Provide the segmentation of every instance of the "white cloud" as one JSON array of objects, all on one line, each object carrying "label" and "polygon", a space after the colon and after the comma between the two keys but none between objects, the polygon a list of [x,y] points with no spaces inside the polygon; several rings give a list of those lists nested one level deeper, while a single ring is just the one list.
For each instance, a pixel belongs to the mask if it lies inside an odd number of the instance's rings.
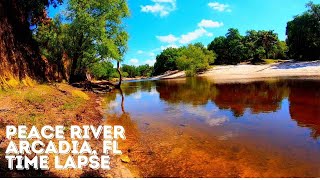
[{"label": "white cloud", "polygon": [[187,44],[199,38],[204,36],[208,36],[211,37],[212,35],[212,33],[206,32],[208,31],[203,28],[200,28],[196,29],[196,30],[183,35],[181,35],[181,37],[179,41],[182,44]]},{"label": "white cloud", "polygon": [[222,116],[217,114],[218,110],[219,109],[212,109],[209,111],[206,110],[199,107],[189,106],[191,105],[185,105],[183,109],[188,113],[194,116],[196,116],[202,119],[210,126],[220,126],[229,121],[228,117],[226,116]]},{"label": "white cloud", "polygon": [[140,6],[141,8],[141,12],[150,13],[157,15],[160,15],[162,17],[169,15],[170,13],[176,9],[176,0],[153,0],[151,1],[155,4],[150,5]]},{"label": "white cloud", "polygon": [[209,20],[203,19],[199,24],[198,22],[198,26],[204,28],[216,28],[220,27],[224,25],[222,22],[220,22]]},{"label": "white cloud", "polygon": [[227,4],[223,4],[216,2],[211,2],[207,5],[210,7],[215,10],[222,12],[231,12],[230,6]]},{"label": "white cloud", "polygon": [[195,40],[204,36],[211,37],[213,36],[213,33],[207,31],[206,28],[216,28],[220,27],[224,25],[222,22],[212,21],[213,20],[202,19],[198,24],[198,28],[193,31],[182,35],[178,37],[174,35],[170,34],[166,36],[156,36],[156,38],[162,42],[167,43],[169,43],[169,45],[165,46],[161,46],[160,50],[159,48],[158,48],[152,51],[156,51],[163,50],[170,47],[177,48],[179,47],[176,45],[177,41],[179,45],[180,42],[180,45],[187,44]]},{"label": "white cloud", "polygon": [[137,65],[139,62],[139,60],[134,58],[132,59],[130,59],[129,62],[134,65]]},{"label": "white cloud", "polygon": [[217,117],[209,118],[205,120],[208,125],[211,126],[220,126],[229,120],[228,119],[225,115],[224,117]]},{"label": "white cloud", "polygon": [[139,93],[135,93],[132,97],[137,100],[141,99],[142,95],[141,92],[137,92]]},{"label": "white cloud", "polygon": [[209,37],[213,37],[213,33],[208,32],[206,35]]},{"label": "white cloud", "polygon": [[153,66],[155,64],[156,60],[147,60],[146,59],[145,64],[150,64],[148,65]]},{"label": "white cloud", "polygon": [[137,54],[141,55],[145,55],[153,58],[153,57],[157,56],[156,55],[153,50],[152,50],[148,52],[148,51],[139,50],[138,49]]},{"label": "white cloud", "polygon": [[138,49],[137,54],[143,54],[145,52],[141,50],[139,50]]},{"label": "white cloud", "polygon": [[168,43],[172,43],[176,42],[179,38],[178,38],[171,34],[170,34],[166,36],[156,36],[156,38],[160,40],[162,42]]},{"label": "white cloud", "polygon": [[149,54],[150,57],[154,57],[155,55],[155,53],[151,52]]}]

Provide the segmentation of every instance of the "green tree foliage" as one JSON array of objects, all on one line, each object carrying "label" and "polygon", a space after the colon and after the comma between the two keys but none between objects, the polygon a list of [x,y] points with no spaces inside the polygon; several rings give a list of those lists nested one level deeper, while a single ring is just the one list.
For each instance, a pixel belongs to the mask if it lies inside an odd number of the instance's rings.
[{"label": "green tree foliage", "polygon": [[153,70],[153,66],[151,66],[148,64],[144,65],[141,65],[137,67],[137,70],[139,74],[139,76],[146,77],[150,77],[152,74]]},{"label": "green tree foliage", "polygon": [[295,16],[293,20],[288,22],[286,30],[287,38],[287,42],[289,49],[289,53],[292,58],[300,60],[313,60],[320,59],[320,4],[314,4],[311,2],[306,5],[308,10],[301,15]]},{"label": "green tree foliage", "polygon": [[237,29],[231,28],[228,32],[225,37],[221,36],[216,38],[208,45],[208,49],[214,51],[218,56],[216,62],[218,64],[234,64],[251,59],[259,59],[272,57],[273,58],[285,58],[285,51],[287,50],[286,46],[284,42],[279,41],[277,34],[272,31],[259,31],[251,30],[247,31],[246,35],[242,36]]},{"label": "green tree foliage", "polygon": [[122,26],[122,19],[128,16],[129,12],[127,4],[125,0],[114,0],[106,2],[103,0],[69,0],[67,19],[72,23],[69,24],[68,33],[69,47],[66,48],[68,54],[72,61],[70,76],[70,82],[77,81],[79,77],[77,75],[83,75],[87,66],[100,60],[112,60],[121,61],[123,55],[127,48],[128,35]]},{"label": "green tree foliage", "polygon": [[159,75],[167,71],[173,70],[177,70],[176,59],[180,56],[180,52],[181,50],[177,48],[168,48],[163,51],[156,57],[156,62],[154,66],[154,70],[153,75]]},{"label": "green tree foliage", "polygon": [[278,35],[272,31],[268,31],[260,30],[262,31],[249,30],[244,38],[244,42],[245,46],[247,49],[247,58],[259,59],[266,58],[281,59],[285,59],[286,57],[287,47],[285,42],[278,39]]},{"label": "green tree foliage", "polygon": [[114,68],[112,63],[108,61],[101,61],[103,62],[98,62],[91,65],[89,69],[90,69],[90,72],[96,79],[101,80],[109,80],[114,77],[117,77],[116,69]]},{"label": "green tree foliage", "polygon": [[148,65],[149,64],[137,66],[123,64],[121,69],[123,73],[126,73],[126,75],[125,77],[133,78],[138,77],[149,77],[151,76],[153,71],[153,67]]},{"label": "green tree foliage", "polygon": [[[61,63],[63,53],[65,53],[71,61],[71,65],[69,75],[69,82],[73,82],[85,79],[85,74],[91,69],[87,69],[94,67],[94,72],[98,72],[102,69],[110,69],[106,66],[111,60],[121,61],[127,48],[128,35],[122,25],[122,19],[127,17],[129,14],[128,6],[125,0],[113,0],[107,2],[103,0],[68,0],[67,12],[64,17],[56,18],[48,23],[43,23],[38,29],[35,36],[41,47],[43,55],[49,60]],[[98,73],[98,77],[103,77],[110,72]],[[61,23],[60,18],[65,20],[65,24]],[[99,64],[103,67],[98,68]]]},{"label": "green tree foliage", "polygon": [[228,32],[225,37],[218,37],[213,40],[208,46],[208,50],[213,50],[218,55],[217,62],[219,64],[236,64],[238,63],[245,58],[246,51],[246,47],[244,45],[244,37],[242,36],[241,35],[237,29],[232,28],[228,30]]},{"label": "green tree foliage", "polygon": [[192,76],[199,72],[203,71],[209,68],[209,65],[214,63],[216,56],[214,52],[210,51],[201,43],[190,44],[190,45],[178,48],[168,48],[164,50],[157,56],[156,61],[152,75],[159,75],[164,73],[168,71],[177,70],[185,70],[188,76]]},{"label": "green tree foliage", "polygon": [[129,65],[123,64],[121,70],[122,68],[122,72],[124,72],[128,73],[128,76],[127,77],[133,78],[137,76],[138,76],[138,72],[136,71],[136,67],[132,65]]},{"label": "green tree foliage", "polygon": [[45,56],[48,61],[52,64],[56,64],[58,69],[55,71],[62,75],[62,79],[66,79],[66,75],[64,66],[62,60],[64,49],[65,37],[66,29],[64,25],[62,25],[61,18],[59,15],[52,20],[50,19],[46,21],[46,22],[39,25],[35,34],[34,35],[34,39],[38,42],[40,49],[42,55]]},{"label": "green tree foliage", "polygon": [[287,53],[288,51],[288,47],[285,41],[279,41],[276,46],[275,55],[276,58],[283,59],[288,59]]},{"label": "green tree foliage", "polygon": [[181,48],[181,55],[177,58],[176,63],[179,70],[185,70],[188,76],[192,76],[199,72],[207,70],[210,66],[210,64],[214,63],[215,58],[215,54],[211,51],[208,50],[201,44],[198,43],[194,45],[189,45],[186,47]]},{"label": "green tree foliage", "polygon": [[226,64],[228,59],[227,43],[226,45],[227,40],[226,37],[222,36],[218,36],[220,37],[216,37],[208,46],[208,49],[211,50],[213,50],[217,55],[216,65],[217,64]]}]

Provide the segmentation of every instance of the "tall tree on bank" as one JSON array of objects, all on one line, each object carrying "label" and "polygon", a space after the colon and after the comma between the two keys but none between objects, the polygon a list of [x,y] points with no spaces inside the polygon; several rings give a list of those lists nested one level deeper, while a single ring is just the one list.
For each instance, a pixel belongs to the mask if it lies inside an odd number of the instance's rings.
[{"label": "tall tree on bank", "polygon": [[320,4],[314,4],[311,2],[306,5],[308,10],[301,15],[295,16],[293,20],[288,22],[286,30],[287,38],[287,42],[289,49],[289,53],[292,58],[299,60],[315,60],[320,59]]},{"label": "tall tree on bank", "polygon": [[218,57],[216,61],[217,64],[236,64],[240,62],[242,60],[246,58],[244,57],[246,49],[243,43],[244,38],[241,35],[238,30],[234,28],[230,28],[227,33],[225,37],[221,36],[214,39],[208,46],[208,50],[211,50],[215,52],[218,56]]},{"label": "tall tree on bank", "polygon": [[14,0],[0,0],[0,35],[1,39],[0,44],[0,87],[6,79],[14,78],[21,80],[29,76],[38,79],[44,78],[45,70],[45,63],[40,59],[38,46],[32,38],[32,34],[29,28],[32,25],[38,24],[46,15],[45,8],[50,5],[58,5],[63,0],[34,0],[30,1]]},{"label": "tall tree on bank", "polygon": [[260,36],[259,40],[261,41],[260,44],[264,49],[265,51],[265,56],[268,60],[270,52],[274,52],[279,41],[278,39],[278,35],[272,31],[259,31],[258,34],[258,36]]},{"label": "tall tree on bank", "polygon": [[[87,67],[94,63],[101,61],[109,61],[113,60],[117,61],[118,68],[127,47],[128,34],[122,25],[122,19],[129,16],[129,10],[125,0],[115,0],[106,2],[105,0],[70,0],[67,10],[67,20],[70,21],[67,34],[68,40],[68,47],[66,47],[66,52],[72,61],[70,71],[70,77],[69,82],[72,83],[81,80],[85,80],[84,76],[87,70]],[[121,83],[121,73],[119,70],[120,78]]]}]

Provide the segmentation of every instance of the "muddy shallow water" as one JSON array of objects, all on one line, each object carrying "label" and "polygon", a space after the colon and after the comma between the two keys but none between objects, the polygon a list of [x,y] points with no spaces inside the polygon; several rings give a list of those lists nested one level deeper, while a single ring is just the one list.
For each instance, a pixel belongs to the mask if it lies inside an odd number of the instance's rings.
[{"label": "muddy shallow water", "polygon": [[141,176],[146,177],[320,177],[320,80],[284,79],[270,79],[241,83],[218,83],[202,78],[187,78],[174,80],[125,82],[122,88],[122,96],[120,91],[112,93],[107,95],[107,120],[112,119],[113,123],[125,126],[127,139],[121,146],[132,161],[128,165],[139,170]]}]

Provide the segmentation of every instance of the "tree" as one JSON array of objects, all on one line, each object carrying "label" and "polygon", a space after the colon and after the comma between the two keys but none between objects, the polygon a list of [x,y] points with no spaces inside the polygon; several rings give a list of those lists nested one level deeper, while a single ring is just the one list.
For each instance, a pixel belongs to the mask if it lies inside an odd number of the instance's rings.
[{"label": "tree", "polygon": [[281,43],[278,38],[278,35],[272,31],[267,31],[261,30],[263,31],[248,30],[244,39],[244,43],[247,49],[248,58],[258,59],[267,58],[271,57],[276,58],[276,54],[282,57],[285,57],[285,52],[283,52],[287,49],[285,48],[285,44]]},{"label": "tree", "polygon": [[[45,57],[49,62],[49,66],[52,66],[52,69],[54,69],[52,73],[57,73],[59,77],[49,77],[52,78],[59,78],[55,80],[62,79],[67,79],[67,74],[66,74],[63,60],[64,48],[64,43],[66,43],[64,39],[65,33],[65,25],[62,24],[61,18],[62,17],[58,16],[53,19],[48,18],[46,21],[44,21],[39,25],[34,34],[34,38],[38,43],[40,50],[41,55]],[[57,66],[56,70],[52,65],[57,65]]]},{"label": "tree", "polygon": [[146,65],[141,65],[136,68],[138,73],[138,76],[149,77],[151,76],[153,71],[153,67],[151,66],[148,65],[150,64],[144,64]]},{"label": "tree", "polygon": [[287,37],[286,41],[289,49],[289,55],[293,58],[299,60],[313,60],[320,59],[320,20],[319,16],[320,8],[320,4],[314,4],[311,2],[306,5],[308,10],[301,15],[295,16],[293,20],[288,22],[286,30]]},{"label": "tree", "polygon": [[131,65],[129,65],[123,64],[121,69],[123,73],[124,72],[128,73],[128,76],[126,77],[134,78],[139,75],[138,74],[138,73],[135,66]]},{"label": "tree", "polygon": [[178,48],[168,48],[163,51],[156,57],[156,62],[154,66],[154,70],[153,75],[159,75],[165,73],[166,71],[175,70],[177,69],[176,60],[180,55],[180,51],[182,51]]},{"label": "tree", "polygon": [[278,35],[272,31],[258,31],[259,41],[258,39],[258,44],[262,46],[265,51],[265,56],[268,60],[270,53],[275,51],[277,43],[279,42],[278,37]]},{"label": "tree", "polygon": [[91,65],[89,68],[90,73],[97,79],[100,80],[108,80],[114,76],[115,70],[112,63],[108,61],[101,61],[103,62],[98,62]]},{"label": "tree", "polygon": [[208,45],[208,49],[213,51],[217,53],[218,57],[217,61],[215,62],[218,64],[236,64],[238,63],[242,60],[246,58],[245,53],[246,52],[246,48],[243,43],[243,36],[241,36],[238,30],[239,29],[230,28],[227,33],[225,37],[221,36],[216,38]]},{"label": "tree", "polygon": [[[69,44],[66,48],[67,55],[72,59],[69,83],[85,79],[84,75],[89,65],[99,61],[105,61],[116,60],[118,67],[123,55],[127,48],[128,35],[122,26],[122,19],[128,16],[129,12],[127,4],[125,0],[115,0],[106,2],[102,0],[69,0],[67,19],[69,22],[67,35]],[[121,72],[120,75],[120,83],[121,81]]]},{"label": "tree", "polygon": [[211,51],[207,50],[203,45],[197,44],[193,45],[191,44],[181,50],[181,56],[178,57],[176,61],[177,66],[179,70],[185,70],[187,75],[188,76],[192,76],[199,72],[205,71],[205,70],[209,69],[209,65],[213,63],[214,63],[215,58],[215,54]]},{"label": "tree", "polygon": [[244,53],[245,55],[245,47],[243,43],[243,35],[242,37],[238,30],[238,29],[230,28],[228,31],[227,35],[226,33],[226,42],[228,49],[227,60],[228,64],[236,64],[238,63],[245,58]]},{"label": "tree", "polygon": [[288,51],[288,47],[285,41],[279,41],[276,46],[275,54],[275,58],[278,59],[288,59],[287,53]]},{"label": "tree", "polygon": [[227,63],[226,61],[228,57],[227,58],[228,54],[226,42],[226,37],[222,36],[220,36],[216,38],[208,45],[208,49],[214,51],[217,55],[216,65],[217,64],[223,64]]}]

